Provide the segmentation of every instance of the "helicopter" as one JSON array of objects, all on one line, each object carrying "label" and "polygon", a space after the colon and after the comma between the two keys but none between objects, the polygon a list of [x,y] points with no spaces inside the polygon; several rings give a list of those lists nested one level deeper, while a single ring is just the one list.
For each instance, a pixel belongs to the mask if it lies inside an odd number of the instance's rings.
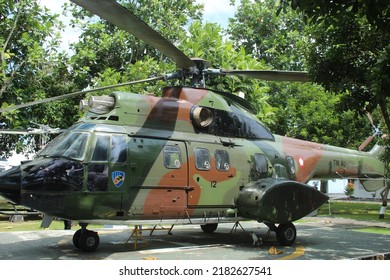
[{"label": "helicopter", "polygon": [[[360,178],[366,190],[376,190],[384,186],[385,164],[377,158],[385,148],[377,145],[369,152],[358,151],[290,138],[274,134],[255,117],[256,110],[248,101],[236,95],[206,88],[205,79],[211,75],[234,75],[274,81],[308,81],[307,72],[270,70],[235,70],[209,69],[207,61],[197,58],[191,59],[130,11],[113,0],[71,0],[75,3],[151,45],[173,60],[179,68],[177,72],[121,85],[173,79],[190,80],[190,85],[166,86],[161,96],[136,94],[114,90],[110,95],[96,96],[80,101],[80,109],[85,112],[80,120],[53,140],[31,160],[0,174],[0,194],[9,200],[44,213],[43,224],[48,225],[55,217],[79,222],[81,228],[74,233],[73,243],[76,248],[90,252],[98,248],[100,241],[98,233],[87,229],[88,224],[117,224],[134,225],[163,223],[180,224],[198,224],[205,233],[213,233],[220,223],[235,223],[242,220],[256,220],[275,232],[278,242],[284,246],[292,246],[298,236],[293,222],[307,215],[328,201],[329,197],[307,183],[312,179]],[[17,109],[53,100],[53,98],[2,109],[0,112]],[[87,92],[82,91],[55,98],[64,98]]]}]

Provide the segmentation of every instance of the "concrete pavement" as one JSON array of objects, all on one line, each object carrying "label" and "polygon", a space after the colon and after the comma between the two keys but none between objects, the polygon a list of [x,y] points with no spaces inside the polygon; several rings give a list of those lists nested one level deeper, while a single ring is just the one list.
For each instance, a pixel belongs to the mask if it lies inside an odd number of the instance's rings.
[{"label": "concrete pavement", "polygon": [[[308,260],[326,260],[380,258],[388,259],[390,254],[390,235],[367,233],[356,231],[354,229],[371,226],[390,227],[390,225],[379,221],[365,222],[358,222],[353,220],[322,217],[308,217],[296,223],[297,235],[296,243],[290,247],[283,247],[278,244],[274,232],[267,235],[268,229],[265,225],[254,222],[242,222],[243,231],[240,227],[232,231],[233,224],[220,224],[216,232],[209,234],[203,233],[198,225],[182,226],[175,226],[169,236],[165,230],[156,231],[150,236],[147,230],[143,230],[143,238],[138,241],[136,250],[133,237],[127,242],[131,232],[131,228],[97,229],[100,237],[100,245],[97,250],[91,253],[82,252],[74,247],[72,241],[74,230],[44,230],[24,232],[0,232],[0,260],[76,260],[80,259],[85,260],[139,260],[146,259],[169,260],[272,260],[285,259]],[[262,244],[253,245],[253,239],[249,233],[253,232],[262,239]]]}]

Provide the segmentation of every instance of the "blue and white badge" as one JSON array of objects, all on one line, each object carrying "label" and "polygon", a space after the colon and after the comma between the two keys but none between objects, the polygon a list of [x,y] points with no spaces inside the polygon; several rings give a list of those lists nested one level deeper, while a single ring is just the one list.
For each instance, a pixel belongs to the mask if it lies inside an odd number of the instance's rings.
[{"label": "blue and white badge", "polygon": [[112,180],[113,182],[116,187],[117,188],[122,187],[120,186],[124,183],[125,179],[125,172],[121,171],[116,171],[112,172]]}]

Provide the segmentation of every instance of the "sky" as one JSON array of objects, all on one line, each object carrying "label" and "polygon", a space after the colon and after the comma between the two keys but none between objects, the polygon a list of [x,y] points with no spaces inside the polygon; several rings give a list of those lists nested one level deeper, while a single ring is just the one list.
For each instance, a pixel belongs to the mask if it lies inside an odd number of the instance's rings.
[{"label": "sky", "polygon": [[[204,4],[204,20],[210,22],[215,22],[219,24],[223,27],[227,27],[228,23],[228,18],[233,16],[235,11],[235,7],[230,5],[230,0],[197,0],[197,2]],[[62,48],[66,50],[70,43],[76,42],[78,37],[77,31],[69,27],[65,31],[62,35]],[[55,0],[57,1],[49,0],[39,0],[41,5],[43,5],[54,12],[54,13],[61,14],[62,10],[62,6],[64,2],[68,2],[70,0]],[[66,17],[61,15],[61,19],[65,24],[70,21]]]},{"label": "sky", "polygon": [[204,5],[204,18],[206,21],[219,23],[222,27],[226,27],[228,23],[228,19],[229,17],[233,17],[235,11],[235,7],[230,5],[230,0],[197,0],[197,2],[205,4]]}]

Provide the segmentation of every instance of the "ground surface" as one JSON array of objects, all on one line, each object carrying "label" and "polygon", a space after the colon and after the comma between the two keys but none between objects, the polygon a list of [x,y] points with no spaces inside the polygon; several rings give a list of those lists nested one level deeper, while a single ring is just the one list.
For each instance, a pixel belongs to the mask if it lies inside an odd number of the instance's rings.
[{"label": "ground surface", "polygon": [[[272,260],[281,259],[314,260],[362,259],[375,257],[388,259],[390,254],[390,235],[359,232],[354,229],[370,226],[390,227],[390,225],[379,221],[367,222],[358,222],[353,220],[323,217],[309,217],[295,224],[297,229],[297,238],[295,244],[290,247],[282,247],[277,243],[274,232],[267,235],[268,228],[262,224],[255,222],[241,222],[243,229],[239,226],[235,231],[232,224],[221,224],[213,234],[204,234],[197,225],[183,226],[175,226],[171,235],[164,230],[155,231],[150,237],[150,231],[144,229],[142,238],[135,244],[134,238],[128,240],[131,234],[131,228],[109,228],[93,229],[99,232],[100,240],[100,245],[97,250],[91,253],[82,252],[74,247],[72,241],[74,230],[45,230],[21,232],[0,232],[0,260],[46,260],[50,259],[73,260],[112,260],[141,260],[145,259],[168,260]],[[254,244],[250,232],[253,232],[262,239],[262,244]]]}]

